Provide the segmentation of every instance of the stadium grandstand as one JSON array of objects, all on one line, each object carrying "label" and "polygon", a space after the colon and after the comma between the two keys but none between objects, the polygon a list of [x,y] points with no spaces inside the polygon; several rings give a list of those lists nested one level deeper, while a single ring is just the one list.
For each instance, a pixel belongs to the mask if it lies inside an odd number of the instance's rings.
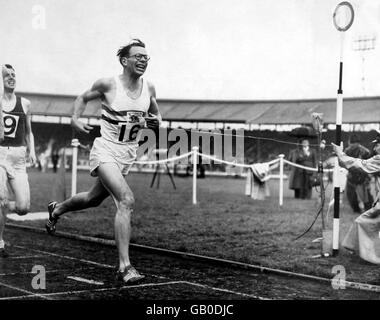
[{"label": "stadium grandstand", "polygon": [[[334,141],[335,133],[336,99],[290,100],[232,101],[220,100],[179,100],[159,99],[158,101],[163,120],[163,126],[170,130],[179,128],[205,131],[233,129],[244,129],[244,154],[246,163],[252,163],[270,160],[282,153],[287,155],[292,146],[275,141],[286,141],[295,143],[297,139],[289,134],[294,129],[300,126],[311,126],[311,116],[313,112],[322,113],[325,131],[323,137],[328,142]],[[75,96],[21,92],[20,94],[32,101],[32,123],[36,139],[37,152],[42,152],[47,149],[48,142],[54,140],[57,147],[69,146],[73,135],[70,125],[70,118],[73,111]],[[343,128],[342,140],[347,141],[349,134],[354,131],[361,136],[364,145],[369,145],[373,135],[372,130],[380,129],[380,97],[344,98]],[[100,101],[91,101],[81,118],[95,128],[90,135],[82,135],[77,137],[83,145],[90,145],[95,137],[99,135]],[[262,141],[269,137],[273,140]],[[82,158],[86,159],[87,150]]]},{"label": "stadium grandstand", "polygon": [[[192,124],[192,127],[201,129],[206,122],[212,128],[230,128],[242,127],[249,130],[271,129],[285,131],[301,124],[309,124],[311,112],[323,113],[324,122],[332,129],[335,122],[336,99],[296,100],[235,101],[197,100],[172,100],[158,99],[159,105],[163,118],[169,127],[175,127]],[[70,122],[75,96],[49,94],[27,93],[19,93],[32,101],[33,109],[33,122],[57,123],[66,124]],[[380,117],[380,97],[363,97],[359,98],[344,98],[344,107],[343,122],[346,126],[346,131],[368,131],[379,127]],[[89,102],[83,117],[88,119],[88,123],[97,125],[100,114],[99,101]]]}]

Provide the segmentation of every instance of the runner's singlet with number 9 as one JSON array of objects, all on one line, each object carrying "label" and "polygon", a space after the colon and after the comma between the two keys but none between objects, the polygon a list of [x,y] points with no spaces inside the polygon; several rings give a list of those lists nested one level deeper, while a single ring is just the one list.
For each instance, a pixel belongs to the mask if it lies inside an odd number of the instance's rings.
[{"label": "runner's singlet with number 9", "polygon": [[[15,147],[22,146],[26,146],[25,134],[26,130],[26,116],[21,101],[21,97],[16,96],[16,103],[14,108],[8,111],[3,106],[4,136],[4,140],[1,144],[1,146],[10,146]],[[3,104],[5,105],[4,99]]]}]

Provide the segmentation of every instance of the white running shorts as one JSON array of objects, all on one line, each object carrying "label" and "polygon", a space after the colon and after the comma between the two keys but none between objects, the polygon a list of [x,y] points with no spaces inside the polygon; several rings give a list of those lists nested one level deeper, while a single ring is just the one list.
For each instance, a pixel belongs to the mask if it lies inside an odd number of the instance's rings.
[{"label": "white running shorts", "polygon": [[127,175],[136,158],[137,154],[138,143],[132,144],[121,144],[112,142],[101,137],[99,137],[94,140],[93,146],[91,150],[89,158],[90,162],[90,175],[96,177],[97,175],[97,169],[101,163],[116,163],[120,169],[122,175]]}]

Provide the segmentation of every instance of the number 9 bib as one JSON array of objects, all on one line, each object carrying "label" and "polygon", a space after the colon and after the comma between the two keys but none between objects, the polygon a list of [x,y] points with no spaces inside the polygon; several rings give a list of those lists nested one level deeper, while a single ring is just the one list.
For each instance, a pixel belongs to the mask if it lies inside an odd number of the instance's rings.
[{"label": "number 9 bib", "polygon": [[15,138],[18,125],[20,117],[16,115],[6,114],[5,113],[3,118],[4,124],[4,136],[10,137],[11,138]]}]

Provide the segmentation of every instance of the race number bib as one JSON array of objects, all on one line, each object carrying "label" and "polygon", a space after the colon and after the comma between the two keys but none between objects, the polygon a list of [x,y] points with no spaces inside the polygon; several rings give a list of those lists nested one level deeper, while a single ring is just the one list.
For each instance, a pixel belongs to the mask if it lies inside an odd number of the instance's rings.
[{"label": "race number bib", "polygon": [[121,142],[133,142],[137,141],[138,135],[138,134],[145,124],[145,120],[143,116],[144,112],[135,111],[131,111],[127,113],[127,121],[125,122],[121,122],[119,125],[119,136],[118,140]]},{"label": "race number bib", "polygon": [[16,115],[10,114],[5,114],[4,112],[3,122],[4,120],[4,136],[10,137],[11,138],[15,138],[17,129],[19,122],[20,117]]}]

